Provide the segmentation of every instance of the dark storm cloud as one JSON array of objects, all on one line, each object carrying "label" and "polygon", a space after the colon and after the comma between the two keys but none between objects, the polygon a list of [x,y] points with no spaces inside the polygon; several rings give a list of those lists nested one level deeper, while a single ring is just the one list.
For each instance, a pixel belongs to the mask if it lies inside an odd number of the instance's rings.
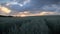
[{"label": "dark storm cloud", "polygon": [[39,6],[37,7],[44,5],[49,4],[47,5],[52,4],[59,4],[60,0],[31,0],[31,4],[35,6]]},{"label": "dark storm cloud", "polygon": [[36,2],[37,5],[37,3],[39,4],[42,3],[40,4],[45,4],[52,3],[50,4],[55,3],[59,3],[60,1],[60,0],[31,0],[32,2]]},{"label": "dark storm cloud", "polygon": [[59,4],[60,0],[51,0],[53,4]]},{"label": "dark storm cloud", "polygon": [[56,11],[59,12],[60,10],[60,5],[52,4],[50,5],[46,5],[42,7],[42,10],[52,11]]},{"label": "dark storm cloud", "polygon": [[[45,9],[44,5],[45,6],[56,4],[56,6],[59,5],[60,0],[31,0],[30,3],[30,5],[29,3],[27,7],[26,5],[24,10],[45,10],[40,8],[44,7]],[[49,8],[46,10],[50,9],[48,10],[55,10],[55,8],[51,7],[54,9]]]}]

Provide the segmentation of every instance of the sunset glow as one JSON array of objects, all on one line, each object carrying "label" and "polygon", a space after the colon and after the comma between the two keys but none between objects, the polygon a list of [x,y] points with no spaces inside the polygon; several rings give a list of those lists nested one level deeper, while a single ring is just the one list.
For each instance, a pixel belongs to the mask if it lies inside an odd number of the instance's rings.
[{"label": "sunset glow", "polygon": [[39,16],[50,15],[59,15],[60,13],[54,12],[46,12],[34,13],[35,14],[25,11],[27,12],[21,12],[12,16],[17,17],[22,17],[33,16]]}]

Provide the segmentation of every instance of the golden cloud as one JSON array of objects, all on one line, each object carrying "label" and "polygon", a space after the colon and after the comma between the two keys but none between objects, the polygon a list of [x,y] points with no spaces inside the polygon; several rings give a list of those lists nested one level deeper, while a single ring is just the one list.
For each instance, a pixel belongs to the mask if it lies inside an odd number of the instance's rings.
[{"label": "golden cloud", "polygon": [[11,10],[5,7],[2,7],[1,5],[0,10],[2,12],[8,14],[12,11]]}]

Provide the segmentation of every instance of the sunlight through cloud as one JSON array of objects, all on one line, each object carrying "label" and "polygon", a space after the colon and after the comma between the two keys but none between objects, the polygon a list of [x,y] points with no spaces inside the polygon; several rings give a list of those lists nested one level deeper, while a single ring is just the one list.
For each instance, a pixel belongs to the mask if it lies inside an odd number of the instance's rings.
[{"label": "sunlight through cloud", "polygon": [[1,11],[5,13],[8,14],[12,11],[8,9],[9,8],[3,7],[1,5],[0,10]]}]

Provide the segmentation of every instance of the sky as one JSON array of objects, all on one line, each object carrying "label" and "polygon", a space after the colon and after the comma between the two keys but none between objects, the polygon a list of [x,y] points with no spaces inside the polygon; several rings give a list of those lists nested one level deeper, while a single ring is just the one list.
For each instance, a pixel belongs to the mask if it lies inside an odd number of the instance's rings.
[{"label": "sky", "polygon": [[[38,12],[46,11],[50,12],[48,11],[55,12],[60,12],[60,0],[0,0],[0,5],[1,5],[8,8],[10,11],[11,9],[11,13],[16,13],[20,12],[29,11],[33,13]],[[0,10],[0,12],[1,12],[1,11]]]}]

